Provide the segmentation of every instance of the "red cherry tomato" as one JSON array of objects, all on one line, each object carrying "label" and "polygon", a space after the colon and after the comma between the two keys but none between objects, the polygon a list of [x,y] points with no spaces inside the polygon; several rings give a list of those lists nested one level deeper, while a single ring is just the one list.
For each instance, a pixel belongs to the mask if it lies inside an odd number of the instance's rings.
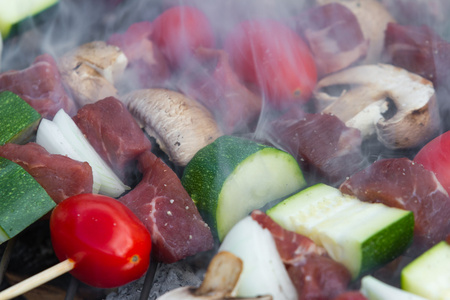
[{"label": "red cherry tomato", "polygon": [[214,43],[214,34],[209,20],[203,12],[195,7],[185,6],[175,6],[161,13],[153,22],[154,29],[151,38],[161,50],[173,68],[178,68],[187,60],[192,57],[193,51],[200,47],[213,47]]},{"label": "red cherry tomato", "polygon": [[250,20],[239,23],[227,36],[224,42],[224,48],[229,53],[232,66],[238,75],[244,80],[257,86],[267,96],[269,101],[277,106],[288,106],[294,102],[304,103],[308,101],[317,80],[317,69],[312,55],[307,45],[296,32],[283,24],[274,20]]},{"label": "red cherry tomato", "polygon": [[437,137],[428,143],[418,152],[414,158],[414,161],[423,165],[427,169],[435,173],[438,180],[442,185],[446,191],[450,194],[450,130]]},{"label": "red cherry tomato", "polygon": [[75,266],[71,273],[76,278],[92,286],[102,288],[111,288],[126,284],[141,277],[147,270],[150,262],[151,238],[149,233],[141,221],[124,205],[117,200],[106,196],[93,194],[81,194],[68,198],[56,206],[52,213],[50,220],[51,239],[55,253],[59,260],[73,259]]}]

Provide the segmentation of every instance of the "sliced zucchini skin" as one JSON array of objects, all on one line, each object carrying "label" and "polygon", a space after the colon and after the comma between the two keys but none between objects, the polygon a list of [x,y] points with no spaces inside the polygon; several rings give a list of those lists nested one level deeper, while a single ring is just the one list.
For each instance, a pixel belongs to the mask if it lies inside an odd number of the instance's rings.
[{"label": "sliced zucchini skin", "polygon": [[226,136],[221,136],[214,142],[198,151],[191,161],[187,165],[183,173],[181,180],[182,184],[185,188],[201,213],[205,221],[213,229],[217,229],[216,213],[217,205],[217,200],[223,185],[226,179],[243,160],[250,155],[264,148],[264,146],[242,139],[241,141],[241,147],[231,147],[236,141],[234,137]]},{"label": "sliced zucchini skin", "polygon": [[41,115],[25,101],[17,95],[9,91],[4,91],[0,93],[0,145],[3,145],[9,142],[18,143],[22,143],[28,140],[32,135],[36,129],[41,119]]},{"label": "sliced zucchini skin", "polygon": [[[269,146],[257,143],[251,140],[234,136],[221,136],[212,143],[198,151],[191,161],[187,165],[182,176],[181,181],[186,190],[189,194],[199,210],[202,216],[212,229],[213,233],[222,241],[227,231],[226,229],[218,231],[218,219],[225,216],[218,216],[218,213],[223,214],[227,212],[219,212],[218,209],[222,200],[223,189],[228,180],[241,168],[245,168],[251,166],[252,160],[260,154],[272,156],[278,160],[277,155],[282,155],[283,159],[287,159],[294,167],[291,176],[296,180],[295,187],[290,186],[286,188],[286,192],[282,197],[287,196],[307,185],[300,167],[293,156],[285,152]],[[252,188],[257,187],[260,183],[256,177],[255,181],[251,183]],[[239,205],[235,208],[238,211],[244,208],[249,203],[243,203],[242,207]],[[240,199],[244,202],[252,202],[252,199]],[[261,174],[261,176],[270,176],[270,174]],[[231,211],[230,214],[236,213]]]},{"label": "sliced zucchini skin", "polygon": [[19,165],[5,158],[0,157],[0,193],[1,197],[0,206],[0,227],[3,232],[0,236],[0,243],[15,236],[39,219],[55,207],[56,203],[51,198],[40,184],[28,173]]},{"label": "sliced zucchini skin", "polygon": [[325,247],[332,258],[346,266],[352,274],[353,280],[394,259],[404,252],[412,242],[414,229],[414,216],[412,212],[386,206],[380,203],[369,203],[360,201],[354,197],[342,194],[338,189],[320,183],[303,190],[281,202],[267,211],[268,215],[284,228],[307,236],[320,245]]},{"label": "sliced zucchini skin", "polygon": [[[359,276],[367,273],[375,268],[393,260],[402,254],[411,244],[413,239],[414,223],[414,215],[412,212],[408,212],[405,216],[381,230],[375,235],[365,241],[361,246],[362,256],[361,268]],[[396,245],[384,242],[387,240],[397,241]]]},{"label": "sliced zucchini skin", "polygon": [[208,199],[217,199],[223,184],[228,177],[241,162],[250,155],[266,147],[255,143],[245,139],[239,139],[240,146],[234,148],[237,138],[229,136],[221,136],[214,142],[198,151],[194,157],[185,168],[182,178],[182,182],[200,209],[208,210],[210,207]]}]

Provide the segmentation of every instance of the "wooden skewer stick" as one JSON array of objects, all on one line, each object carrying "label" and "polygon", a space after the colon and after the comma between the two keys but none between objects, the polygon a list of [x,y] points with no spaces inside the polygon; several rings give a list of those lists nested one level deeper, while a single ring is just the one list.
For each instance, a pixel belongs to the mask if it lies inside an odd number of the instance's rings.
[{"label": "wooden skewer stick", "polygon": [[20,282],[0,292],[0,300],[4,300],[11,299],[15,297],[19,296],[35,288],[72,270],[75,266],[75,262],[71,259],[67,259],[49,268]]}]

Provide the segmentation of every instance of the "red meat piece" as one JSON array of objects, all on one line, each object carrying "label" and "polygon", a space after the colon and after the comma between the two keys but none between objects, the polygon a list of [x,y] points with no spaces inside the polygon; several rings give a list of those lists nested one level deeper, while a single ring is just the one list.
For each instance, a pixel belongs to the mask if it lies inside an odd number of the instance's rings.
[{"label": "red meat piece", "polygon": [[378,202],[390,206],[413,211],[415,219],[415,242],[416,250],[425,249],[434,244],[443,240],[450,231],[450,198],[433,173],[427,170],[420,164],[414,162],[406,158],[393,158],[391,159],[383,159],[375,162],[365,169],[353,175],[340,186],[340,190],[344,193],[356,196],[360,200],[374,203]]},{"label": "red meat piece", "polygon": [[444,32],[446,31],[448,22],[448,12],[450,9],[450,2],[446,0],[435,0],[431,1],[415,0],[381,0],[380,2],[383,4],[394,18],[398,24],[419,26],[422,25],[426,25],[434,29]]},{"label": "red meat piece", "polygon": [[143,21],[132,24],[125,33],[115,33],[108,39],[107,43],[119,47],[124,53],[128,60],[128,65],[125,74],[122,78],[126,80],[128,84],[139,82],[137,86],[129,88],[148,88],[162,85],[170,76],[170,72],[167,61],[158,47],[150,40],[150,36],[153,31],[153,27],[151,23],[147,21]]},{"label": "red meat piece", "polygon": [[326,114],[305,114],[303,118],[298,119],[290,118],[283,118],[273,122],[271,127],[267,133],[271,138],[270,143],[274,144],[292,154],[309,176],[315,177],[311,181],[324,181],[331,185],[344,182],[345,178],[351,175],[365,167],[367,162],[363,155],[361,150],[362,138],[359,130],[347,127],[343,122],[334,115]]},{"label": "red meat piece", "polygon": [[288,273],[298,293],[298,299],[314,300],[323,299],[332,299],[338,295],[346,291],[348,285],[351,279],[351,274],[343,265],[335,261],[329,257],[324,249],[315,245],[313,241],[306,237],[296,233],[284,229],[263,212],[256,210],[251,213],[252,218],[260,224],[264,228],[268,229],[274,238],[278,251],[286,267]]},{"label": "red meat piece", "polygon": [[10,144],[0,145],[0,156],[10,160],[20,165],[42,186],[53,200],[58,203],[71,196],[83,193],[92,193],[93,181],[92,169],[87,162],[80,162],[72,159],[66,156],[53,154],[48,153],[43,147],[35,143],[28,143],[24,145]]},{"label": "red meat piece", "polygon": [[314,56],[319,75],[322,76],[348,67],[364,58],[366,56],[370,41],[364,38],[360,25],[356,17],[350,9],[343,5],[338,3],[332,3],[315,7],[305,11],[295,18],[297,31],[302,35],[307,42]]},{"label": "red meat piece", "polygon": [[90,104],[86,105],[81,108],[73,118],[74,121],[94,148],[100,155],[123,180],[129,172],[134,172],[134,163],[138,156],[151,148],[151,142],[145,135],[131,114],[127,109],[124,104],[114,97],[109,97]]},{"label": "red meat piece", "polygon": [[291,265],[287,266],[287,271],[297,290],[299,296],[298,299],[307,300],[321,300],[332,299],[346,291],[347,287],[351,280],[351,276],[348,270],[342,265],[335,262],[335,261],[328,257],[317,255],[310,255],[304,264],[298,265]]},{"label": "red meat piece", "polygon": [[58,110],[63,109],[71,116],[76,113],[76,106],[72,99],[70,99],[63,85],[57,65],[53,57],[47,54],[44,54],[37,57],[33,63],[28,68],[21,70],[10,70],[0,74],[0,91],[8,90],[18,95],[23,99],[45,118],[52,119]]},{"label": "red meat piece", "polygon": [[118,199],[132,210],[145,225],[152,236],[153,253],[157,260],[166,263],[172,263],[200,252],[212,249],[214,243],[211,231],[200,215],[195,205],[176,175],[165,163],[149,150],[139,156],[139,167],[144,176],[141,181],[131,192]]},{"label": "red meat piece", "polygon": [[390,23],[387,27],[385,35],[385,48],[384,59],[388,62],[405,69],[418,74],[434,83],[435,87],[446,87],[450,82],[450,43],[443,39],[431,29],[426,26],[401,25],[396,23]]},{"label": "red meat piece", "polygon": [[196,50],[196,54],[197,60],[187,67],[182,75],[181,75],[177,85],[181,91],[192,98],[197,99],[207,107],[214,115],[219,125],[224,132],[228,134],[235,133],[241,131],[247,131],[253,126],[261,111],[262,101],[261,97],[254,93],[241,83],[239,78],[233,70],[230,64],[228,54],[222,50],[201,47]]},{"label": "red meat piece", "polygon": [[307,256],[311,254],[326,255],[326,250],[323,248],[316,245],[312,240],[305,236],[295,233],[295,232],[286,230],[279,225],[266,214],[258,210],[254,210],[251,214],[252,219],[256,221],[264,228],[269,230],[274,238],[278,251],[282,259],[285,264],[293,264],[304,263]]}]

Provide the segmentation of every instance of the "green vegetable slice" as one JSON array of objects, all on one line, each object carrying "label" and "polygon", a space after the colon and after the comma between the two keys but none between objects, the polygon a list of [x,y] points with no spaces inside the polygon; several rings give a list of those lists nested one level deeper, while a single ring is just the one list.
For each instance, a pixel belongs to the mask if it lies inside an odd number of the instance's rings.
[{"label": "green vegetable slice", "polygon": [[290,197],[268,210],[267,214],[276,222],[286,229],[308,236],[317,244],[325,247],[331,257],[346,266],[354,279],[367,272],[392,260],[405,251],[412,241],[414,225],[414,217],[412,212],[386,206],[380,203],[369,203],[363,202],[354,197],[342,194],[338,189],[322,184],[316,184]]},{"label": "green vegetable slice", "polygon": [[0,243],[1,243],[15,236],[50,211],[56,205],[41,185],[28,173],[19,165],[5,158],[0,157],[0,193],[1,197],[0,206]]},{"label": "green vegetable slice", "polygon": [[5,38],[9,36],[14,27],[28,18],[39,14],[46,10],[55,5],[60,1],[56,0],[0,0],[0,33],[3,38]]},{"label": "green vegetable slice", "polygon": [[201,149],[186,166],[181,180],[183,185],[197,206],[204,219],[221,240],[235,224],[253,210],[261,208],[267,204],[287,196],[299,190],[305,186],[305,181],[301,170],[295,158],[286,152],[242,138],[233,136],[222,136],[207,146]]},{"label": "green vegetable slice", "polygon": [[402,289],[421,296],[431,300],[436,299],[450,299],[450,245],[443,240],[425,252],[405,267],[401,273],[401,283]]},{"label": "green vegetable slice", "polygon": [[9,142],[21,143],[29,139],[32,134],[36,129],[41,119],[41,115],[25,101],[17,95],[9,91],[4,91],[0,93],[0,145],[3,145]]}]

